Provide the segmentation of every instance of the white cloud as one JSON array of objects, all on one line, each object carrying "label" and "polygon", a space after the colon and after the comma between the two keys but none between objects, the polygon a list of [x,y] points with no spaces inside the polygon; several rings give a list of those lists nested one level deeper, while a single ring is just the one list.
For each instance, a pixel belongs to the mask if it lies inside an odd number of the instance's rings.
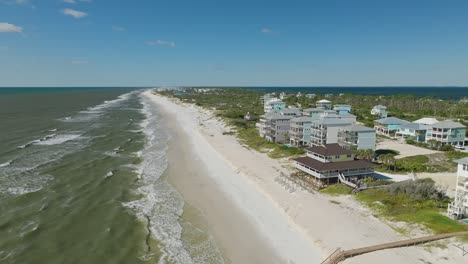
[{"label": "white cloud", "polygon": [[117,31],[126,31],[126,28],[118,26],[112,26],[112,30]]},{"label": "white cloud", "polygon": [[87,13],[76,10],[71,9],[67,8],[60,11],[62,12],[62,13],[66,15],[71,16],[75,18],[81,18],[87,16]]},{"label": "white cloud", "polygon": [[61,0],[62,2],[70,4],[74,4],[77,2],[74,0]]},{"label": "white cloud", "polygon": [[88,61],[80,60],[73,60],[72,59],[71,64],[75,65],[79,65],[88,64]]},{"label": "white cloud", "polygon": [[262,28],[261,31],[261,33],[268,34],[273,33],[273,30],[269,28]]},{"label": "white cloud", "polygon": [[9,23],[3,22],[1,22],[0,25],[0,33],[21,33],[23,30],[23,28]]},{"label": "white cloud", "polygon": [[146,43],[147,45],[154,46],[167,46],[174,47],[176,46],[175,42],[170,41],[158,40],[156,41],[150,41]]}]

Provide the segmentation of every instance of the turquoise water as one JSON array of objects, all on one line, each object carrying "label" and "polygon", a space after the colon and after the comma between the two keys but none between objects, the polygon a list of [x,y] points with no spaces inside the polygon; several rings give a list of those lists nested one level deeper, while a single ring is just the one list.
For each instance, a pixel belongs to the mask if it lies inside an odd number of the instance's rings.
[{"label": "turquoise water", "polygon": [[167,165],[166,153],[169,136],[162,123],[160,113],[141,96],[141,92],[133,89],[47,89],[0,92],[0,263],[88,263],[203,263],[189,248],[196,248],[193,244],[205,242],[189,238],[191,245],[184,239],[184,232],[190,234],[192,230],[184,230],[181,223],[184,204],[182,197],[165,180],[163,176]]}]

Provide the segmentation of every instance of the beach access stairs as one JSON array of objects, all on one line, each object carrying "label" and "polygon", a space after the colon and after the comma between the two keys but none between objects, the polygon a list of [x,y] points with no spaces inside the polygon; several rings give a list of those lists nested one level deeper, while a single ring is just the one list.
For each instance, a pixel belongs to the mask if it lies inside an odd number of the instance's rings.
[{"label": "beach access stairs", "polygon": [[364,185],[357,184],[346,179],[346,177],[341,173],[339,173],[338,178],[340,183],[344,184],[352,188],[353,188],[353,193],[356,192],[358,192],[367,189],[367,185],[363,184]]}]

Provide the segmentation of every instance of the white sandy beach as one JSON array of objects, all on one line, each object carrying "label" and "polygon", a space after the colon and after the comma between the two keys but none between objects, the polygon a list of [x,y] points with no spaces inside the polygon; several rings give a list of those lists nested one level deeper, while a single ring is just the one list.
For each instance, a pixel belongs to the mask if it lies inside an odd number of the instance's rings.
[{"label": "white sandy beach", "polygon": [[[257,254],[268,254],[269,250],[280,259],[275,263],[318,263],[337,248],[350,249],[394,241],[407,238],[394,231],[389,223],[375,218],[370,211],[353,200],[350,196],[332,197],[299,189],[293,191],[274,181],[281,171],[289,173],[289,162],[270,159],[264,154],[252,151],[242,146],[234,136],[221,134],[227,129],[211,112],[192,105],[185,104],[152,94],[148,91],[146,95],[152,98],[156,106],[173,115],[177,124],[183,129],[178,137],[185,137],[187,145],[205,168],[205,174],[211,184],[224,193],[236,208],[235,210],[241,210],[246,217],[241,220],[248,222],[248,228],[252,227],[258,234],[254,239],[262,239],[264,243]],[[449,241],[445,241],[449,246],[445,249],[434,247],[415,247],[386,250],[360,256],[344,261],[346,263],[466,263],[468,258],[462,256],[460,250],[450,245]],[[236,251],[228,248],[235,245],[223,241],[221,227],[215,233],[224,251]],[[261,258],[256,261],[246,261],[249,257],[244,257],[242,263],[268,263],[269,257]],[[240,253],[230,252],[232,264],[241,258]],[[188,196],[188,200],[196,196],[196,192],[186,193],[182,189],[182,194]],[[212,217],[220,217],[219,213],[212,213]],[[414,232],[423,236],[424,232]],[[335,199],[339,204],[331,203]]]}]

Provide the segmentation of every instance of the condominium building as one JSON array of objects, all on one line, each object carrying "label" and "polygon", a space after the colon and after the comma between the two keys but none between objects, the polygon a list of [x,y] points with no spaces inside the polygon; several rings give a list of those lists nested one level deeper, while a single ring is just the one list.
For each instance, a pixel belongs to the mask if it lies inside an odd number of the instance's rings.
[{"label": "condominium building", "polygon": [[338,143],[338,132],[340,128],[347,126],[352,125],[352,122],[344,120],[334,116],[324,116],[320,119],[312,120],[311,126],[310,139],[310,145],[317,146],[333,143]]},{"label": "condominium building", "polygon": [[285,143],[289,141],[290,120],[296,117],[300,116],[300,111],[296,109],[286,109],[273,110],[260,117],[259,121],[256,125],[260,136],[271,142],[281,143]]},{"label": "condominium building", "polygon": [[456,161],[458,164],[457,177],[457,182],[455,196],[454,201],[448,205],[448,215],[455,219],[460,219],[468,217],[468,158],[464,158]]},{"label": "condominium building", "polygon": [[426,143],[430,140],[435,140],[439,142],[443,145],[448,144],[454,146],[464,146],[464,143],[466,131],[466,127],[462,124],[458,122],[455,122],[451,120],[445,120],[432,124],[427,131],[426,138]]},{"label": "condominium building", "polygon": [[339,144],[348,148],[354,147],[360,150],[364,150],[369,149],[376,150],[376,133],[375,129],[367,127],[357,124],[352,125],[339,128],[338,137],[338,142]]},{"label": "condominium building", "polygon": [[290,120],[290,131],[289,129],[290,144],[297,147],[304,146],[309,144],[310,138],[312,119],[310,116],[304,116],[300,117],[294,118]]}]

